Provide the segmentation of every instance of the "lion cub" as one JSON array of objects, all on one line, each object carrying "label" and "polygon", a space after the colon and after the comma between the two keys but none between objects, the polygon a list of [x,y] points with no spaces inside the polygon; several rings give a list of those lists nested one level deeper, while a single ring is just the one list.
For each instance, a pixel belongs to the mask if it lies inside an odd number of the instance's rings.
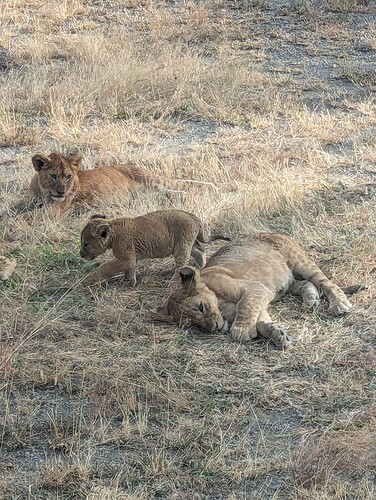
[{"label": "lion cub", "polygon": [[222,333],[229,332],[234,340],[244,342],[255,338],[258,334],[272,341],[276,346],[284,348],[289,345],[290,339],[280,326],[271,319],[268,312],[269,304],[282,296],[288,291],[301,296],[305,305],[309,307],[317,306],[320,298],[319,289],[327,297],[332,314],[339,315],[349,312],[351,305],[342,289],[330,280],[295,241],[284,235],[272,233],[254,233],[222,247],[213,254],[204,269],[200,271],[188,266],[179,270],[181,283],[170,295],[166,304],[151,312],[152,320],[181,324],[195,325],[210,333],[218,332]]},{"label": "lion cub", "polygon": [[152,173],[130,162],[122,165],[109,166],[93,169],[81,170],[82,155],[78,153],[68,156],[58,152],[52,152],[48,155],[38,153],[31,158],[35,171],[30,183],[28,196],[12,208],[18,213],[39,208],[49,208],[54,216],[68,211],[72,208],[84,207],[89,206],[94,207],[102,200],[107,200],[116,195],[126,197],[143,190],[162,191],[185,191],[190,184],[205,185],[218,192],[216,186],[210,182],[187,179],[172,179]]},{"label": "lion cub", "polygon": [[164,258],[174,255],[176,270],[188,263],[190,255],[194,257],[199,267],[205,267],[206,260],[202,243],[208,243],[216,239],[229,240],[229,238],[219,234],[205,237],[202,222],[195,215],[181,210],[162,210],[134,218],[127,217],[114,219],[107,219],[102,215],[93,215],[82,231],[80,256],[88,260],[94,259],[112,248],[115,259],[103,264],[89,275],[84,282],[88,284],[100,280],[108,279],[120,273],[126,273],[132,287],[136,284],[136,264],[138,260],[149,258]]}]

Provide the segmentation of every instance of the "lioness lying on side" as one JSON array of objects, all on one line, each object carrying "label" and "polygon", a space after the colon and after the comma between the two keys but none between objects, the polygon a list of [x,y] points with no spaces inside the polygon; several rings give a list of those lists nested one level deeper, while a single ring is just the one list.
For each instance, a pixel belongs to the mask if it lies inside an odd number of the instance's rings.
[{"label": "lioness lying on side", "polygon": [[136,284],[136,264],[138,260],[149,258],[165,258],[173,255],[177,269],[189,263],[189,257],[192,255],[200,267],[204,267],[206,261],[203,244],[217,239],[230,240],[225,236],[218,234],[205,237],[202,222],[193,214],[179,210],[162,210],[134,218],[127,218],[107,219],[101,215],[94,215],[81,232],[81,245],[80,256],[88,260],[92,260],[112,248],[115,259],[103,264],[92,272],[84,282],[88,284],[100,280],[108,279],[120,273],[125,273],[132,287]]},{"label": "lioness lying on side", "polygon": [[12,250],[19,247],[19,243],[15,242],[11,243],[0,240],[0,281],[5,281],[9,279],[13,274],[15,270],[16,266],[16,260],[14,259],[3,256],[4,251]]},{"label": "lioness lying on side", "polygon": [[54,151],[48,155],[37,154],[32,157],[32,162],[36,172],[31,181],[29,188],[29,196],[16,207],[17,211],[28,210],[47,205],[55,213],[62,213],[76,205],[96,206],[99,201],[108,199],[116,195],[123,195],[127,196],[141,189],[158,190],[185,190],[188,183],[195,183],[201,185],[208,185],[216,189],[212,183],[208,182],[189,180],[176,180],[165,178],[159,175],[153,174],[142,168],[130,163],[123,165],[111,166],[88,170],[79,170],[83,155],[79,153],[69,156]]},{"label": "lioness lying on side", "polygon": [[165,322],[196,325],[209,332],[227,332],[230,324],[230,334],[234,340],[243,342],[255,338],[258,333],[264,337],[273,341],[275,345],[284,348],[289,344],[289,338],[279,326],[272,321],[267,311],[270,303],[288,291],[302,296],[303,303],[310,307],[315,306],[319,300],[318,288],[327,297],[331,311],[337,315],[349,312],[351,305],[343,291],[328,279],[320,269],[293,240],[283,235],[268,233],[256,233],[219,249],[209,260],[205,268],[200,272],[191,267],[180,268],[181,286],[171,293],[166,305],[152,312],[152,319]]}]

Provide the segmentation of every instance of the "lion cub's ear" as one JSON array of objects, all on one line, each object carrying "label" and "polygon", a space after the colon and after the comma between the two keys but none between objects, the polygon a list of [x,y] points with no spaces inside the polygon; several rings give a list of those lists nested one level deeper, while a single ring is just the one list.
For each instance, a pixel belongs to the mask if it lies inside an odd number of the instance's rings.
[{"label": "lion cub's ear", "polygon": [[104,247],[108,244],[111,234],[112,230],[110,222],[106,222],[102,223],[98,221],[98,224],[94,224],[91,230],[92,235],[100,240],[100,242]]},{"label": "lion cub's ear", "polygon": [[81,153],[78,152],[74,154],[69,156],[69,160],[71,167],[78,169],[80,168],[80,165],[83,157]]},{"label": "lion cub's ear", "polygon": [[179,269],[179,273],[181,278],[182,288],[190,292],[195,292],[199,286],[201,282],[200,274],[196,269],[190,266],[186,266]]},{"label": "lion cub's ear", "polygon": [[49,167],[51,161],[49,157],[45,155],[41,154],[38,153],[32,157],[32,163],[34,167],[34,169],[38,172],[41,170]]},{"label": "lion cub's ear", "polygon": [[157,307],[156,309],[152,309],[149,314],[152,321],[156,321],[170,323],[174,323],[174,321],[172,317],[168,312],[166,307]]}]

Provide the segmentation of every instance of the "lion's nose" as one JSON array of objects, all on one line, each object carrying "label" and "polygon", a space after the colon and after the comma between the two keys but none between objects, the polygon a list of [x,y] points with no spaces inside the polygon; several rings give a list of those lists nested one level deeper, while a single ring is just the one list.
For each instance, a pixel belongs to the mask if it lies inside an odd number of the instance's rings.
[{"label": "lion's nose", "polygon": [[80,257],[83,258],[84,258],[84,254],[83,250],[80,250]]},{"label": "lion's nose", "polygon": [[217,329],[218,327],[217,322],[212,322],[209,324],[209,328],[206,329],[210,331],[210,333],[214,333]]},{"label": "lion's nose", "polygon": [[65,193],[65,188],[63,187],[58,187],[57,189],[57,193],[61,195]]}]

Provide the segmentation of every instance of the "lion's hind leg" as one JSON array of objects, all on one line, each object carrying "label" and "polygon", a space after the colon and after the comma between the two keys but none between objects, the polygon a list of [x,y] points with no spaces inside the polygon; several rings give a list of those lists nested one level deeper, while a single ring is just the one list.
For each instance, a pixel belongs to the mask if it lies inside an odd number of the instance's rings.
[{"label": "lion's hind leg", "polygon": [[288,347],[291,342],[290,338],[287,335],[277,324],[272,321],[267,311],[263,310],[260,314],[257,323],[257,329],[260,334],[265,338],[272,341],[277,347],[284,349]]},{"label": "lion's hind leg", "polygon": [[[183,241],[179,242],[179,244],[175,247],[173,255],[175,262],[175,271],[177,271],[182,267],[189,265],[189,259],[194,246],[194,242],[195,240],[194,235],[187,234]],[[196,255],[192,254],[196,259]]]},{"label": "lion's hind leg", "polygon": [[305,280],[300,280],[294,282],[289,288],[289,292],[295,295],[301,295],[304,305],[310,308],[314,308],[318,306],[320,298],[318,289],[316,287],[312,282]]},{"label": "lion's hind leg", "polygon": [[195,260],[196,261],[199,268],[204,268],[206,264],[206,258],[205,251],[204,249],[200,249],[196,244],[194,244],[191,251],[191,255]]},{"label": "lion's hind leg", "polygon": [[352,308],[351,304],[348,300],[344,292],[326,276],[316,264],[306,256],[299,255],[299,258],[293,260],[293,269],[294,273],[301,275],[303,279],[311,282],[317,288],[322,291],[329,301],[329,308],[333,314],[338,315],[346,313]]}]

